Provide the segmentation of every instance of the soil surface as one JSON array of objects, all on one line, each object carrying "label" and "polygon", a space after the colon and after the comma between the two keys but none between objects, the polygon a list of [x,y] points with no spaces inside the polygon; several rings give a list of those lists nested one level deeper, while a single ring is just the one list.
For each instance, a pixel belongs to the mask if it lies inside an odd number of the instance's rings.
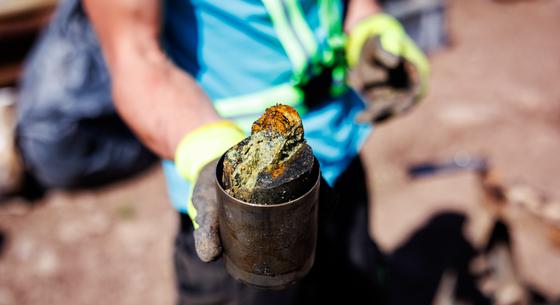
[{"label": "soil surface", "polygon": [[[450,47],[432,55],[431,91],[427,99],[411,113],[378,127],[362,154],[368,167],[374,202],[372,212],[372,231],[376,241],[387,251],[391,251],[437,212],[452,210],[474,215],[481,209],[476,177],[472,173],[446,174],[411,182],[405,175],[408,164],[430,160],[446,160],[462,153],[487,157],[505,183],[523,182],[560,201],[560,86],[558,82],[560,75],[560,2],[555,0],[494,2],[486,0],[456,1],[449,4]],[[74,304],[174,304],[175,294],[172,260],[173,240],[177,226],[177,218],[167,199],[164,178],[157,167],[138,177],[100,189],[74,192],[52,191],[39,201],[29,202],[16,199],[0,204],[0,305]],[[522,213],[512,213],[511,223],[516,261],[524,280],[550,296],[560,296],[560,247],[553,246],[538,220]]]}]

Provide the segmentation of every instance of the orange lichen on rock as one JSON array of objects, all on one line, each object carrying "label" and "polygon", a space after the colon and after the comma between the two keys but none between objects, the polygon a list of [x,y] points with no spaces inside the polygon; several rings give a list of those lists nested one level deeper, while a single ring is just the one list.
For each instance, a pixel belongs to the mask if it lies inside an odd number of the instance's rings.
[{"label": "orange lichen on rock", "polygon": [[279,164],[275,166],[274,166],[272,170],[271,171],[271,175],[273,179],[277,178],[284,174],[285,166],[284,164]]},{"label": "orange lichen on rock", "polygon": [[303,130],[302,121],[299,115],[295,109],[286,105],[278,104],[278,105],[268,108],[262,116],[252,124],[252,134],[256,133],[263,130],[268,130],[277,132],[285,137],[289,137],[293,135],[301,134],[303,137]]}]

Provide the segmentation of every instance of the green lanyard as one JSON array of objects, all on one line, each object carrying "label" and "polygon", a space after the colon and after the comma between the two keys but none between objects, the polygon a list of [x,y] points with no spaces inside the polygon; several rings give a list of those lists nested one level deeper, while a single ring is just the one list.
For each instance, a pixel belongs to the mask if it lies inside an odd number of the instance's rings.
[{"label": "green lanyard", "polygon": [[328,32],[327,39],[327,43],[328,47],[323,50],[323,63],[327,66],[332,67],[332,73],[333,83],[330,89],[331,96],[338,96],[345,92],[347,88],[346,83],[346,63],[344,51],[345,41],[345,36],[343,32],[342,15],[340,1],[328,0],[319,0],[320,20],[322,27],[326,28]]},{"label": "green lanyard", "polygon": [[335,66],[335,61],[342,57],[335,53],[343,51],[344,41],[344,36],[342,31],[341,10],[341,6],[340,1],[332,0],[318,0],[320,23],[321,28],[327,32],[327,42],[321,53],[319,50],[317,39],[307,23],[300,4],[298,0],[262,0],[270,15],[276,32],[292,64],[294,73],[293,78],[294,85],[298,85],[306,83],[312,77],[320,73],[321,66]]},{"label": "green lanyard", "polygon": [[299,0],[263,0],[265,6],[269,12],[276,32],[293,66],[293,76],[290,83],[283,84],[258,92],[214,101],[214,106],[219,114],[234,121],[247,132],[250,132],[251,123],[267,108],[280,102],[296,108],[300,114],[307,113],[307,108],[303,102],[305,97],[301,87],[313,77],[318,75],[325,66],[333,70],[333,83],[330,89],[331,96],[338,96],[347,90],[345,82],[346,65],[344,53],[344,35],[342,31],[341,10],[340,0],[318,0],[320,26],[326,33],[326,44],[320,49],[317,39],[306,21]]},{"label": "green lanyard", "polygon": [[321,26],[327,29],[328,32],[327,37],[328,48],[325,48],[323,55],[323,61],[328,64],[335,62],[335,51],[344,49],[344,35],[343,35],[341,18],[342,14],[340,4],[332,0],[319,0],[319,10]]}]

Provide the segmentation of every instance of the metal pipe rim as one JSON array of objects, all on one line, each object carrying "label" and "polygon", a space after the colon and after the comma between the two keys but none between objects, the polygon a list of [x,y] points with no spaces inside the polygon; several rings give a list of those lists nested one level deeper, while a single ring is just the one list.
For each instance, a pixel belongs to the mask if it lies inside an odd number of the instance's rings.
[{"label": "metal pipe rim", "polygon": [[312,174],[317,176],[316,180],[313,186],[306,192],[297,198],[283,203],[275,204],[258,204],[246,202],[238,199],[230,195],[223,187],[221,180],[223,168],[222,166],[225,153],[220,159],[216,168],[215,182],[219,188],[220,192],[227,196],[229,200],[235,203],[240,205],[253,207],[258,208],[266,209],[271,208],[276,208],[289,205],[299,201],[303,198],[307,196],[319,187],[320,181],[320,175],[319,164],[317,159],[315,156],[313,163]]}]

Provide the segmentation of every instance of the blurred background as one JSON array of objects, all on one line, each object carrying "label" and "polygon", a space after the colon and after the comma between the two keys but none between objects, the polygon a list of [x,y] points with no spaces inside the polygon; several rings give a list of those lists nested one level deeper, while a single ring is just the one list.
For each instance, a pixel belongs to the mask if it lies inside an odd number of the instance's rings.
[{"label": "blurred background", "polygon": [[[368,168],[370,190],[373,199],[371,213],[371,233],[382,249],[388,252],[398,251],[400,246],[437,215],[453,212],[466,215],[465,234],[471,242],[486,251],[470,268],[479,275],[479,287],[498,304],[551,304],[560,299],[560,93],[560,0],[510,1],[474,0],[470,1],[449,0],[440,2],[423,22],[445,22],[445,31],[433,37],[425,37],[425,47],[429,49],[433,41],[447,41],[445,47],[433,48],[430,54],[432,69],[429,97],[408,114],[378,126],[362,155]],[[137,177],[93,190],[67,191],[50,191],[38,199],[8,198],[0,201],[0,304],[174,304],[175,295],[172,259],[172,244],[178,223],[173,208],[169,205],[163,175],[157,166]],[[12,1],[0,0],[0,96],[2,100],[14,98],[22,61],[41,28],[48,20],[57,0]],[[455,304],[449,296],[454,284],[454,274],[445,274],[434,304]],[[412,13],[393,7],[394,12],[415,22]]]}]

